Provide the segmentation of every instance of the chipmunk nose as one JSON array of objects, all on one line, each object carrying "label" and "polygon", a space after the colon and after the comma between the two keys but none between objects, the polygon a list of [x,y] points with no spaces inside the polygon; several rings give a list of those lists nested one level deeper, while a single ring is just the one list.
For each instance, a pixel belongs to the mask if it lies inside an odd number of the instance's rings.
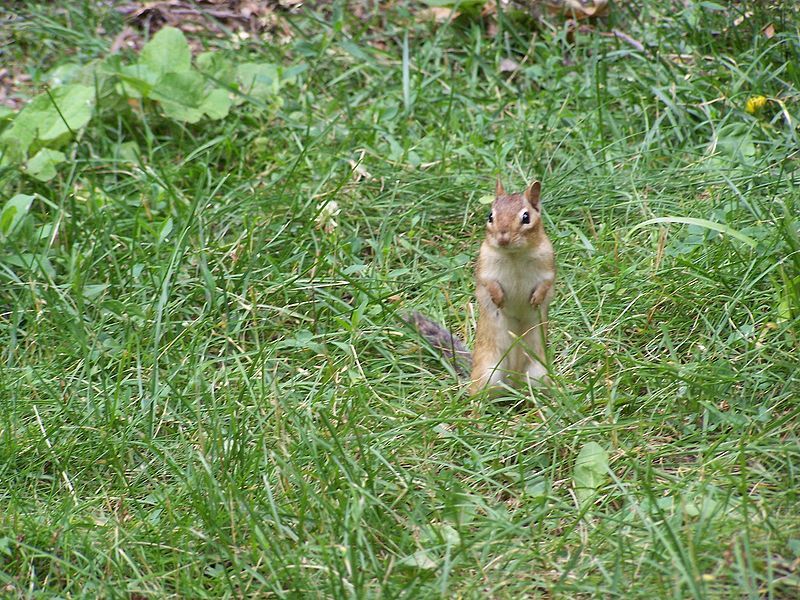
[{"label": "chipmunk nose", "polygon": [[497,241],[498,245],[502,246],[506,246],[509,244],[510,240],[510,234],[507,232],[500,232],[497,236]]}]

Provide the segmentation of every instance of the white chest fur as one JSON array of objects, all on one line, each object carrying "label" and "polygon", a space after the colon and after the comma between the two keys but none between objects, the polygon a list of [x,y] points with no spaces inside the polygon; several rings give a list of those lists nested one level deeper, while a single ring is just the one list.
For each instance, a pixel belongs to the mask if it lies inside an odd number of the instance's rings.
[{"label": "white chest fur", "polygon": [[503,289],[504,300],[502,312],[510,319],[517,320],[523,324],[536,320],[537,311],[530,304],[531,295],[534,289],[553,275],[550,271],[549,257],[543,248],[514,250],[501,250],[485,245],[481,248],[480,259],[480,271],[483,279],[497,281]]}]

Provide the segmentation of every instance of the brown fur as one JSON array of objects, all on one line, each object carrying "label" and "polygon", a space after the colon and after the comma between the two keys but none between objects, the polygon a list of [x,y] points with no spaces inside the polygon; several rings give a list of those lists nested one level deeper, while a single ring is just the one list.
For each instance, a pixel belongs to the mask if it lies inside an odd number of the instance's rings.
[{"label": "brown fur", "polygon": [[436,349],[450,359],[457,373],[462,376],[466,376],[470,371],[472,363],[472,356],[461,340],[446,329],[415,310],[409,315],[402,315],[403,320],[414,325],[421,335]]},{"label": "brown fur", "polygon": [[[516,383],[520,380],[537,385],[547,383],[546,350],[547,311],[552,295],[555,267],[552,246],[543,229],[540,212],[540,186],[538,182],[531,184],[523,194],[506,194],[499,181],[496,188],[497,195],[492,207],[491,220],[487,222],[486,237],[481,247],[476,267],[476,292],[479,308],[470,390],[474,395],[486,387],[492,387],[505,383]],[[522,218],[527,211],[529,223],[523,223]]]},{"label": "brown fur", "polygon": [[[545,365],[548,306],[552,298],[555,275],[555,262],[552,246],[541,223],[540,184],[534,181],[522,194],[507,194],[498,179],[496,187],[496,198],[492,206],[492,221],[487,223],[486,236],[481,246],[475,270],[476,288],[479,311],[474,352],[471,356],[460,340],[444,328],[417,312],[404,316],[404,320],[415,325],[421,335],[452,361],[457,371],[464,376],[470,370],[470,393],[475,394],[487,387],[524,382],[537,386],[549,382]],[[522,214],[528,211],[529,224],[522,223]]]}]

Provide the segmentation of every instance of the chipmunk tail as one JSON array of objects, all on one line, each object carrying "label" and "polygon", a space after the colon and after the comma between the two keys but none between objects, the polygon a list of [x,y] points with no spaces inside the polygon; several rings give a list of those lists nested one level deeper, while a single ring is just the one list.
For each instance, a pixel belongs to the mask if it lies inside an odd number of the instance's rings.
[{"label": "chipmunk tail", "polygon": [[462,377],[468,376],[472,366],[472,355],[459,338],[455,336],[447,329],[418,312],[414,311],[401,317],[404,321],[414,326],[422,337],[430,343],[432,347],[441,352],[446,358],[450,359],[458,375]]}]

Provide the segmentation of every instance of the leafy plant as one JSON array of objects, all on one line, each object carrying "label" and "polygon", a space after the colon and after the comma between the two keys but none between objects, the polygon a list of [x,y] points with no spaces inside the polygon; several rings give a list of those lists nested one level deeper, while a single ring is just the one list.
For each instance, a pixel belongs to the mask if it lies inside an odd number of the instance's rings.
[{"label": "leafy plant", "polygon": [[595,495],[597,491],[608,479],[608,455],[605,449],[595,442],[587,442],[581,449],[575,461],[573,473],[573,480],[576,494],[581,505],[586,505]]},{"label": "leafy plant", "polygon": [[48,181],[56,175],[56,167],[68,157],[59,149],[80,135],[95,113],[97,101],[94,83],[103,90],[110,81],[111,96],[159,107],[168,119],[185,123],[196,123],[203,119],[221,120],[227,117],[233,105],[252,100],[255,106],[272,108],[282,104],[280,95],[285,87],[296,82],[297,75],[306,68],[302,65],[288,68],[268,63],[249,62],[237,65],[216,53],[206,52],[197,57],[197,68],[193,67],[191,50],[182,31],[171,27],[163,27],[143,48],[136,63],[125,65],[116,55],[86,66],[68,65],[57,68],[50,78],[53,83],[66,82],[45,90],[13,117],[8,111],[0,114],[0,123],[10,122],[0,136],[0,165],[22,165],[26,174],[41,181]]},{"label": "leafy plant", "polygon": [[[55,153],[52,149],[62,146],[86,125],[91,118],[95,102],[94,88],[79,84],[71,84],[48,90],[38,96],[19,112],[8,127],[0,136],[0,151],[3,165],[16,164],[26,162],[27,171],[31,176],[44,180],[50,179],[54,174],[54,166],[65,158],[61,152]],[[29,161],[27,156],[34,156]]]},{"label": "leafy plant", "polygon": [[181,122],[196,123],[203,118],[220,119],[226,117],[232,104],[229,91],[219,87],[192,67],[191,52],[183,32],[175,28],[165,26],[142,49],[139,60],[135,64],[118,67],[117,74],[120,81],[117,88],[120,94],[129,98],[154,100],[160,105],[167,117]]},{"label": "leafy plant", "polygon": [[28,212],[35,196],[23,194],[17,194],[6,202],[0,214],[0,241],[11,236],[20,222]]}]

